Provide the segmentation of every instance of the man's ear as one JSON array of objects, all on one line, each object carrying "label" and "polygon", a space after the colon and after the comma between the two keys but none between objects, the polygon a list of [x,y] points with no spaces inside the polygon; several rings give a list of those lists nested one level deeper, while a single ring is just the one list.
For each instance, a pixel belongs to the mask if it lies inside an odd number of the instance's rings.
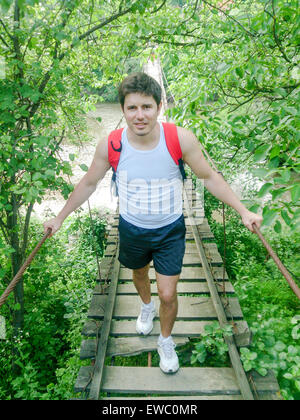
[{"label": "man's ear", "polygon": [[162,100],[158,106],[158,115],[160,113],[162,106]]}]

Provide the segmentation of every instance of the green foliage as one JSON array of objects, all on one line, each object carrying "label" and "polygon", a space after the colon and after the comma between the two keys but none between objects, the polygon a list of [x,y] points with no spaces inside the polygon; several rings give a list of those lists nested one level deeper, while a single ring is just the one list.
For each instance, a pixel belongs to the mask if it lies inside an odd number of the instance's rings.
[{"label": "green foliage", "polygon": [[[299,369],[300,363],[300,341],[297,332],[299,328],[299,317],[295,316],[290,321],[271,318],[260,323],[254,322],[250,328],[255,335],[255,340],[250,349],[244,348],[241,349],[241,358],[246,371],[254,369],[264,377],[267,373],[268,369],[272,369],[277,376],[281,384],[283,396],[288,399],[300,399],[300,373]],[[286,331],[282,334],[283,328]]]},{"label": "green foliage", "polygon": [[[95,211],[93,217],[94,230],[88,214],[83,214],[68,218],[61,230],[43,246],[26,272],[24,282],[26,306],[24,330],[18,337],[14,337],[10,322],[7,322],[7,338],[0,341],[0,399],[70,399],[73,394],[73,385],[81,363],[79,359],[79,348],[81,340],[81,330],[86,318],[86,312],[90,303],[92,289],[97,273],[96,255],[94,244],[97,244],[97,250],[102,256],[106,241],[105,220],[98,217]],[[32,225],[30,236],[32,243],[36,243],[41,234],[41,223],[36,220]],[[4,307],[6,310],[14,303],[11,296]],[[6,321],[10,320],[9,310],[6,312]],[[97,236],[93,238],[93,230]]]},{"label": "green foliage", "polygon": [[223,328],[220,327],[218,322],[214,322],[210,325],[206,325],[204,328],[204,331],[201,335],[201,339],[194,344],[194,348],[196,348],[192,351],[191,364],[194,365],[202,365],[209,359],[210,363],[215,366],[217,360],[217,364],[222,363],[228,362],[228,347],[223,337],[232,336],[232,327],[229,325]]},{"label": "green foliage", "polygon": [[[241,358],[246,371],[253,369],[264,376],[269,369],[273,370],[279,383],[282,396],[286,399],[299,399],[299,366],[300,346],[299,301],[280,272],[272,259],[267,257],[267,252],[257,237],[242,226],[237,214],[226,207],[226,270],[234,286],[235,292],[240,302],[243,314],[253,334],[253,340],[250,348],[241,348]],[[298,256],[300,251],[299,246],[299,233],[288,234],[285,230],[279,234],[269,229],[264,235],[283,263],[290,271],[295,281],[299,284],[300,268]],[[224,246],[223,225],[215,220],[213,216],[215,212],[220,210],[220,203],[206,191],[205,196],[205,211],[214,234],[221,254],[223,257]]]},{"label": "green foliage", "polygon": [[203,7],[199,6],[197,16],[192,14],[193,3],[188,1],[184,12],[191,17],[178,23],[185,13],[181,10],[174,12],[169,20],[169,25],[176,27],[176,31],[156,40],[162,44],[160,50],[167,73],[170,89],[175,97],[175,106],[169,112],[170,117],[178,123],[192,129],[216,162],[222,162],[222,170],[248,170],[263,183],[257,194],[257,198],[265,197],[259,206],[264,218],[264,225],[274,227],[278,233],[285,223],[292,230],[296,230],[299,225],[299,123],[299,79],[299,49],[297,23],[299,19],[297,0],[287,3],[283,0],[272,2],[264,0],[247,0],[242,2],[227,4],[224,8],[211,2]]}]

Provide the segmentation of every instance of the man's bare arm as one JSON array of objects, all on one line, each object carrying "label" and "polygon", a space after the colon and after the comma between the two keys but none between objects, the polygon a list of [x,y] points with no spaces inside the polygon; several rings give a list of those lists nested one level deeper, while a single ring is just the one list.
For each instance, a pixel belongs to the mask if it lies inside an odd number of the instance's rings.
[{"label": "man's bare arm", "polygon": [[110,166],[108,161],[107,138],[106,140],[100,141],[96,149],[93,160],[89,169],[87,172],[76,186],[62,209],[56,217],[44,223],[44,231],[46,232],[49,226],[52,230],[51,236],[60,228],[65,218],[85,202],[96,189],[98,182],[102,180]]},{"label": "man's bare arm", "polygon": [[253,232],[252,224],[255,223],[259,228],[262,221],[262,217],[249,211],[241,202],[229,185],[220,174],[213,170],[205,159],[201,150],[196,136],[190,131],[180,127],[178,127],[178,133],[183,155],[183,159],[188,165],[199,179],[203,179],[205,187],[218,199],[235,209],[240,215],[244,224],[249,230]]}]

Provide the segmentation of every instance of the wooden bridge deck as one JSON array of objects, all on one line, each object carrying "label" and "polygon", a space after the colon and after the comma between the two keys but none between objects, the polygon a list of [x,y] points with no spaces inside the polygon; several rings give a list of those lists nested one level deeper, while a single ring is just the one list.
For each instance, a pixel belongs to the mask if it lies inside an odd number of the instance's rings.
[{"label": "wooden bridge deck", "polygon": [[[158,367],[132,366],[113,366],[107,364],[111,357],[120,356],[129,356],[156,351],[157,347],[157,339],[160,332],[159,318],[155,318],[153,330],[149,336],[139,336],[135,330],[135,324],[140,308],[141,301],[132,283],[131,271],[116,262],[115,254],[117,250],[117,231],[118,215],[115,215],[115,220],[109,234],[107,248],[101,264],[101,275],[109,286],[105,288],[103,282],[96,282],[86,322],[82,332],[84,336],[80,352],[80,359],[90,359],[93,364],[80,368],[74,390],[81,393],[85,398],[89,398],[90,389],[95,376],[95,368],[101,350],[99,346],[104,344],[103,366],[99,399],[131,399],[135,398],[168,399],[229,399],[236,400],[243,399],[236,373],[233,367],[181,367],[177,373],[169,375],[162,373]],[[192,227],[190,225],[185,211],[187,229],[186,250],[181,278],[178,285],[179,305],[178,315],[172,334],[178,350],[193,338],[200,337],[206,326],[218,320],[215,304],[209,288],[204,268],[200,260]],[[196,228],[204,247],[206,256],[211,268],[219,295],[224,297],[223,288],[224,284],[226,296],[225,312],[229,323],[233,324],[234,339],[236,346],[248,346],[251,338],[248,326],[244,319],[238,300],[234,293],[234,289],[226,274],[223,282],[223,263],[206,219]],[[276,379],[271,371],[265,378],[251,371],[251,385],[254,399],[276,399],[279,388]],[[150,274],[152,293],[157,306],[159,306],[154,269],[150,268]],[[101,345],[101,336],[104,326],[107,331],[107,338]],[[115,277],[116,277],[115,294],[109,292]],[[107,319],[109,310],[112,315],[111,320]]]}]

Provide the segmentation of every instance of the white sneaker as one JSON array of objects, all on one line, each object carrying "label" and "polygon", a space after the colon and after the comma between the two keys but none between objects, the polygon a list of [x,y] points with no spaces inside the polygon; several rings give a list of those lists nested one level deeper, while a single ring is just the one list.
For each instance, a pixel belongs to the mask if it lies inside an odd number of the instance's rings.
[{"label": "white sneaker", "polygon": [[137,333],[144,335],[147,335],[152,331],[153,327],[153,320],[156,315],[156,311],[155,306],[153,301],[150,307],[150,308],[142,304],[141,311],[136,323],[136,329]]},{"label": "white sneaker", "polygon": [[179,368],[179,362],[178,357],[174,349],[176,345],[173,341],[171,336],[166,339],[162,340],[160,336],[158,342],[158,352],[160,356],[160,366],[161,370],[165,373],[175,373]]}]

